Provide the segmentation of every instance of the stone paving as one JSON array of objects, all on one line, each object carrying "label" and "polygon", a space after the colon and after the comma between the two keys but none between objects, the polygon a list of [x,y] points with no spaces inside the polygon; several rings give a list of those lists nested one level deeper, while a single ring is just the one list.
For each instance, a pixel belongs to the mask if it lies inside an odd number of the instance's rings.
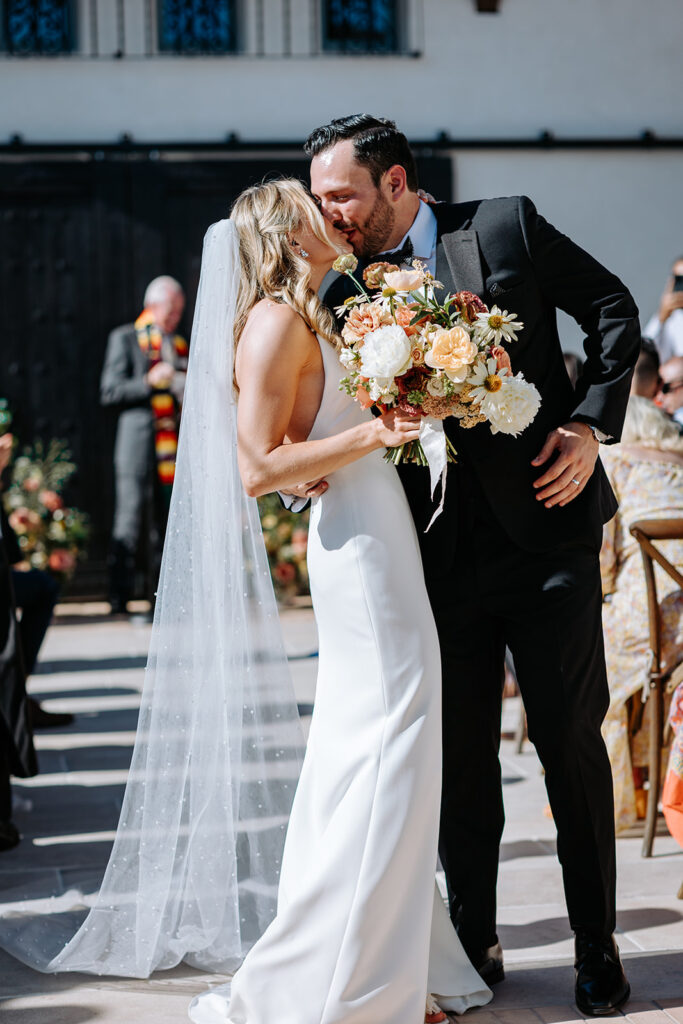
[{"label": "stone paving", "polygon": [[[65,605],[48,635],[39,672],[29,687],[48,710],[73,711],[78,718],[70,728],[38,733],[41,776],[16,784],[16,822],[25,838],[16,850],[0,855],[0,912],[10,912],[14,901],[65,891],[77,880],[95,887],[106,863],[118,815],[132,745],[149,632],[147,624],[108,620],[95,605],[80,609]],[[559,1024],[582,1019],[572,1003],[572,943],[564,906],[560,870],[556,859],[553,822],[545,814],[546,798],[540,766],[530,743],[518,755],[510,739],[503,742],[502,759],[507,821],[502,847],[499,893],[500,937],[506,953],[507,977],[489,1007],[466,1015],[470,1024]],[[653,859],[641,860],[638,836],[618,840],[618,939],[632,984],[633,996],[625,1010],[633,1024],[683,1024],[683,902],[676,897],[683,878],[683,852],[665,832],[657,837]],[[109,979],[80,975],[43,976],[0,953],[0,1021],[4,1024],[138,1024],[171,1024],[185,1021],[190,997],[220,979],[183,966],[145,980]],[[282,620],[302,714],[309,716],[315,693],[315,627],[310,610],[284,610]],[[504,728],[513,731],[519,712],[518,703],[506,700]]]}]

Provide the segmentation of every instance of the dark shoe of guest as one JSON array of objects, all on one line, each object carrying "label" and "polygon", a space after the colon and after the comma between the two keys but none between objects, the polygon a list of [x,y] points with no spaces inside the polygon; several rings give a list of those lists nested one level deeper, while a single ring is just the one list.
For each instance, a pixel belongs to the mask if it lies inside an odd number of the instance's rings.
[{"label": "dark shoe of guest", "polygon": [[61,713],[49,712],[43,709],[39,703],[33,698],[28,698],[29,719],[32,730],[40,729],[62,727],[72,724],[74,720],[74,716],[69,713]]},{"label": "dark shoe of guest", "polygon": [[0,820],[0,852],[9,850],[17,846],[20,841],[20,835],[13,823],[9,821]]},{"label": "dark shoe of guest", "polygon": [[582,930],[577,930],[575,942],[575,999],[577,1007],[585,1016],[599,1016],[611,1014],[622,1006],[630,996],[630,986],[627,980],[620,960],[618,948],[613,936],[606,939]]},{"label": "dark shoe of guest", "polygon": [[499,943],[483,951],[481,957],[473,961],[475,968],[484,982],[489,986],[502,982],[505,978],[503,952],[501,944]]},{"label": "dark shoe of guest", "polygon": [[123,615],[127,614],[127,602],[121,598],[110,598],[110,615]]}]

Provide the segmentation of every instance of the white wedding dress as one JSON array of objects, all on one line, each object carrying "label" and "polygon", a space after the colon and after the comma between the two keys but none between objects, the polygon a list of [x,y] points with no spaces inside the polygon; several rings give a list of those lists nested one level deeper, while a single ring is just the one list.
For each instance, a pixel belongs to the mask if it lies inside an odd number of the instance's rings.
[{"label": "white wedding dress", "polygon": [[[435,884],[441,781],[441,680],[438,638],[426,591],[415,528],[397,472],[377,451],[330,475],[328,491],[312,503],[309,546],[311,591],[319,635],[319,674],[310,737],[288,829],[280,881],[277,917],[247,956],[232,982],[194,999],[189,1017],[199,1024],[424,1024],[426,993],[433,992],[444,1009],[460,1012],[487,1003],[492,995],[464,954]],[[323,398],[309,438],[318,439],[347,430],[371,415],[337,388],[342,370],[333,346],[321,339],[325,378]]]}]

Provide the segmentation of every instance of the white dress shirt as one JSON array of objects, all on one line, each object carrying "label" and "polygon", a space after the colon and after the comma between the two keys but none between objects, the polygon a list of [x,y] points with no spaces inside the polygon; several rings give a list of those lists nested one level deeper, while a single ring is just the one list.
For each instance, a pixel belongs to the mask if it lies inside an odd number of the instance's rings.
[{"label": "white dress shirt", "polygon": [[676,356],[683,356],[683,309],[679,308],[673,310],[664,323],[660,321],[657,313],[651,317],[643,331],[643,335],[654,343],[659,355],[661,364]]},{"label": "white dress shirt", "polygon": [[433,211],[428,203],[420,201],[420,205],[412,225],[397,247],[387,251],[387,255],[402,248],[410,237],[413,249],[413,259],[418,259],[427,264],[429,270],[432,275],[436,277],[437,222]]}]

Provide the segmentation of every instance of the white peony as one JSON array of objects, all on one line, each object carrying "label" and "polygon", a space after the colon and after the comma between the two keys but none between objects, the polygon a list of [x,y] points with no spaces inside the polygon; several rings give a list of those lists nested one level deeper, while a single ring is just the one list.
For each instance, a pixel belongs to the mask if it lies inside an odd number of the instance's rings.
[{"label": "white peony", "polygon": [[382,327],[365,335],[360,353],[361,357],[360,374],[367,378],[377,378],[388,382],[410,368],[412,345],[404,329],[396,325]]},{"label": "white peony", "polygon": [[516,436],[525,429],[535,418],[541,403],[541,397],[534,384],[526,381],[521,373],[516,376],[503,376],[497,390],[488,392],[478,403],[478,408],[490,423],[492,433],[502,433]]}]

